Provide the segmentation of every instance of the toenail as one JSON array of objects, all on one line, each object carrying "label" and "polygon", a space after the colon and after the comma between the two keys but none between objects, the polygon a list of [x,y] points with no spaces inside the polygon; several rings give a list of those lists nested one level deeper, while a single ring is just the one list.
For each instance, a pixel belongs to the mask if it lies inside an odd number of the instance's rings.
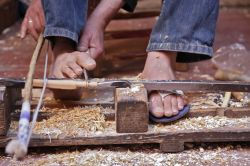
[{"label": "toenail", "polygon": [[162,117],[164,115],[164,111],[160,108],[156,108],[151,112],[155,115],[154,116],[158,117]]},{"label": "toenail", "polygon": [[169,117],[173,115],[172,114],[171,112],[165,112],[165,116]]}]

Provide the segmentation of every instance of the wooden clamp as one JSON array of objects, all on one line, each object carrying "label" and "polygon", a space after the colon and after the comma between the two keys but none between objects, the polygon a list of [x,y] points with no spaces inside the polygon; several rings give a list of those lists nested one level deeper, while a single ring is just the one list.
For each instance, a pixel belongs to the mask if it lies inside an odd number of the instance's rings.
[{"label": "wooden clamp", "polygon": [[133,87],[129,88],[117,88],[115,94],[115,107],[116,113],[115,117],[116,123],[116,131],[119,133],[134,133],[147,132],[148,130],[148,118],[149,120],[148,103],[147,90],[145,89],[143,85],[133,85]]}]

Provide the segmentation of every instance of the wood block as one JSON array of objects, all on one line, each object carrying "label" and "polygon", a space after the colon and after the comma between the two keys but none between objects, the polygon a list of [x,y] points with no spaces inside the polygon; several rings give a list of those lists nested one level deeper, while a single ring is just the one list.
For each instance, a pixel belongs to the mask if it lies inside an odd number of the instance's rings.
[{"label": "wood block", "polygon": [[135,85],[134,87],[128,88],[120,88],[116,89],[115,100],[115,107],[116,113],[115,117],[116,123],[116,131],[119,133],[134,133],[147,132],[148,130],[148,118],[149,120],[148,103],[147,92],[143,85]]},{"label": "wood block", "polygon": [[172,140],[165,140],[167,141],[162,141],[164,142],[160,143],[160,150],[163,152],[180,152],[184,150],[184,142],[183,142],[179,140],[175,140],[171,141]]},{"label": "wood block", "polygon": [[10,124],[10,119],[11,119],[10,115],[11,111],[13,111],[15,107],[15,101],[20,99],[21,97],[21,89],[10,87],[6,87],[1,85],[0,88],[0,136],[5,136],[9,128]]}]

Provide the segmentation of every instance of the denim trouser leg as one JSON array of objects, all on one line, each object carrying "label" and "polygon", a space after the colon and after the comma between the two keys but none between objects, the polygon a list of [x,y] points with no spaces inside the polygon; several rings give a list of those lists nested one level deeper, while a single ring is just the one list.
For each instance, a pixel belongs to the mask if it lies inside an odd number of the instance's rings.
[{"label": "denim trouser leg", "polygon": [[44,9],[46,22],[44,34],[45,37],[52,37],[57,36],[69,38],[77,43],[79,38],[80,33],[85,24],[87,16],[87,14],[88,0],[42,0]]},{"label": "denim trouser leg", "polygon": [[164,0],[160,16],[152,32],[150,40],[148,46],[147,51],[173,51],[178,52],[177,61],[182,62],[192,62],[210,58],[213,54],[213,50],[212,48],[214,40],[217,17],[218,16],[219,2],[218,0]]}]

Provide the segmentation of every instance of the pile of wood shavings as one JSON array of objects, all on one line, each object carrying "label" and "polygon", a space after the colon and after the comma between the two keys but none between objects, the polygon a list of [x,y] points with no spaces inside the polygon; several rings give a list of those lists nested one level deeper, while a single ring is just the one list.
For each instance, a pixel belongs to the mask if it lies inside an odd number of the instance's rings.
[{"label": "pile of wood shavings", "polygon": [[[105,122],[105,118],[102,112],[100,107],[76,107],[71,109],[53,108],[54,109],[44,108],[43,107],[42,112],[53,112],[49,118],[41,121],[37,122],[33,130],[34,135],[35,134],[41,134],[57,136],[61,135],[72,136],[86,135],[92,133],[99,131],[103,131],[105,127],[106,123]],[[16,123],[12,123],[11,128],[12,130],[16,130],[17,126],[17,121]]]},{"label": "pile of wood shavings", "polygon": [[223,117],[215,116],[217,117],[205,116],[207,117],[202,117],[183,119],[181,120],[176,122],[176,123],[169,125],[160,125],[162,124],[154,125],[153,127],[153,131],[161,131],[186,130],[192,130],[209,129],[213,129],[223,127],[242,127],[242,128],[250,126],[250,117],[242,118],[231,118]]},{"label": "pile of wood shavings", "polygon": [[[115,125],[115,121],[105,121],[104,115],[101,113],[102,109],[98,107],[100,109],[92,108],[92,112],[90,107],[82,108],[77,107],[72,110],[66,109],[46,109],[42,111],[53,111],[57,113],[45,121],[37,122],[34,131],[35,134],[42,134],[57,137],[60,135],[65,136],[85,136],[110,135],[116,135]],[[204,117],[198,117],[194,118],[182,119],[170,125],[159,124],[155,125],[149,125],[149,132],[167,132],[191,130],[214,129],[224,127],[242,127],[240,128],[250,127],[250,117],[242,118],[233,118],[221,117],[217,116],[215,117],[208,116]],[[11,122],[11,131],[17,131],[17,122]]]},{"label": "pile of wood shavings", "polygon": [[[193,109],[200,109],[213,108],[217,108],[221,107],[223,102],[224,98],[223,94],[217,93],[207,93],[205,94],[201,94],[201,96],[193,98],[190,104],[191,104]],[[240,101],[238,101],[235,99],[231,98],[229,102],[229,107],[237,107],[237,108],[241,107],[245,107],[249,105],[249,99],[246,95],[246,97]]]},{"label": "pile of wood shavings", "polygon": [[80,151],[66,152],[55,154],[48,154],[40,155],[37,159],[37,155],[29,155],[25,160],[20,162],[10,159],[6,158],[1,160],[8,160],[11,165],[16,165],[20,166],[25,165],[34,165],[38,166],[43,165],[57,166],[62,165],[84,165],[88,166],[97,165],[107,166],[112,165],[122,166],[133,165],[137,166],[142,165],[168,166],[195,165],[247,165],[250,161],[250,156],[245,152],[238,153],[243,149],[234,149],[230,146],[226,147],[219,147],[215,149],[209,150],[205,150],[202,148],[194,150],[190,150],[175,154],[154,152],[154,149],[152,149],[151,153],[147,152],[116,151],[106,150],[88,150]]},{"label": "pile of wood shavings", "polygon": [[193,109],[197,109],[202,108],[202,109],[211,108],[217,108],[221,106],[223,102],[223,96],[222,94],[214,93],[208,93],[206,94],[201,94],[201,96],[193,98],[192,102],[191,103]]}]

